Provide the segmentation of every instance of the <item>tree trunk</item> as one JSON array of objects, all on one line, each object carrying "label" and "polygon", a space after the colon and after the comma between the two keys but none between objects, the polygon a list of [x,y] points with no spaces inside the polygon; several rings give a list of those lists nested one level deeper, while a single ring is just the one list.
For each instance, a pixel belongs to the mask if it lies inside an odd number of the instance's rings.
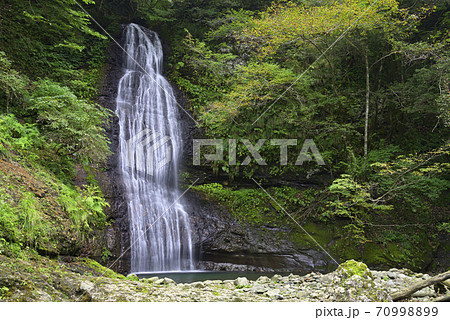
[{"label": "tree trunk", "polygon": [[434,302],[450,302],[450,293],[449,293],[445,295],[437,298],[432,301]]},{"label": "tree trunk", "polygon": [[368,150],[368,128],[369,122],[370,100],[370,69],[368,59],[368,54],[367,49],[364,55],[365,59],[366,73],[366,85],[365,112],[365,120],[364,141],[364,156],[367,156]]},{"label": "tree trunk", "polygon": [[424,288],[437,283],[442,282],[450,278],[450,271],[447,271],[447,272],[437,275],[426,280],[420,281],[415,283],[411,286],[396,292],[391,295],[392,300],[395,301],[407,298],[417,291],[418,291]]}]

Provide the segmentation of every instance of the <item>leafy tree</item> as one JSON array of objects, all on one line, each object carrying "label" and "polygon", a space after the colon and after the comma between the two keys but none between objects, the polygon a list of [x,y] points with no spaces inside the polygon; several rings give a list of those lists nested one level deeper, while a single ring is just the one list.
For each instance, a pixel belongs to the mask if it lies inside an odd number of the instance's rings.
[{"label": "leafy tree", "polygon": [[9,113],[9,107],[13,102],[17,103],[22,100],[22,97],[26,91],[26,88],[30,80],[25,76],[22,75],[13,68],[11,62],[3,51],[0,51],[0,101],[4,102],[6,108],[6,112]]},{"label": "leafy tree", "polygon": [[[97,47],[106,37],[90,27],[90,18],[78,5],[76,1],[69,0],[18,1],[6,0],[0,4],[2,14],[0,26],[0,46],[5,52],[17,71],[30,77],[50,77],[57,81],[62,81],[69,85],[74,81],[73,89],[77,89],[77,82],[84,80],[84,85],[89,86],[86,81],[90,72],[81,70],[92,53],[91,47]],[[91,6],[95,3],[91,0],[83,0],[78,3]]]},{"label": "leafy tree", "polygon": [[100,106],[78,98],[71,92],[69,88],[61,86],[57,83],[50,80],[43,80],[36,83],[36,87],[31,94],[29,100],[31,109],[37,113],[37,120],[43,133],[54,146],[57,153],[62,156],[72,156],[81,160],[86,159],[93,162],[103,161],[109,153],[108,142],[105,136],[104,128],[102,126],[109,113],[107,110]]}]

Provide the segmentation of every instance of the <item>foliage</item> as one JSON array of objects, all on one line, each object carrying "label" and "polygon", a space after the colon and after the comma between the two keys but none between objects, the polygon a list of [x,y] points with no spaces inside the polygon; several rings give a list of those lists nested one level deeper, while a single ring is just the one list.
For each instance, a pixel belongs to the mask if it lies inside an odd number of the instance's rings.
[{"label": "foliage", "polygon": [[[24,94],[27,85],[29,81],[26,77],[22,75],[13,68],[11,66],[11,62],[3,51],[0,51],[0,101],[4,100],[7,108],[9,107],[13,100],[20,100]],[[4,94],[4,97],[1,96]]]},{"label": "foliage", "polygon": [[329,189],[330,193],[335,196],[328,200],[327,210],[322,215],[326,217],[337,216],[350,219],[351,223],[347,226],[351,235],[365,242],[364,227],[373,221],[372,215],[379,213],[390,213],[395,209],[397,213],[404,211],[410,215],[415,214],[418,222],[427,217],[430,211],[432,204],[437,202],[450,186],[449,182],[445,178],[450,167],[449,163],[444,160],[449,153],[449,148],[448,144],[440,148],[420,155],[400,156],[393,160],[384,162],[375,162],[371,164],[372,174],[364,178],[365,182],[358,183],[353,176],[345,174],[334,180]]},{"label": "foliage", "polygon": [[[313,137],[326,163],[324,167],[279,165],[279,150],[266,143],[259,151],[268,166],[260,166],[253,162],[246,166],[240,164],[249,152],[241,142],[236,145],[236,165],[229,165],[229,155],[226,151],[224,161],[202,164],[211,166],[214,174],[226,173],[231,181],[252,177],[297,174],[309,177],[309,172],[329,173],[335,177],[322,193],[324,208],[314,210],[321,218],[348,221],[344,231],[352,238],[362,243],[374,236],[370,226],[398,215],[403,224],[407,221],[419,225],[429,222],[435,233],[445,229],[445,215],[430,215],[444,204],[448,189],[448,166],[444,149],[448,135],[448,25],[448,4],[427,1],[415,2],[387,0],[374,3],[361,0],[277,2],[259,12],[248,8],[232,9],[211,19],[208,30],[190,28],[184,42],[174,42],[174,53],[171,58],[172,78],[188,94],[195,118],[202,126],[204,137],[224,139],[228,151],[228,139],[249,139],[253,144],[260,139],[303,139]],[[234,201],[246,192],[204,185],[200,189],[236,211],[239,206]],[[255,192],[262,200],[239,198],[249,206],[242,211],[256,217],[254,209],[267,201],[266,194]],[[363,153],[364,113],[368,105],[368,154]],[[289,160],[299,153],[299,146],[289,148]],[[268,207],[261,207],[261,212],[270,212]]]},{"label": "foliage", "polygon": [[0,199],[0,240],[0,249],[3,253],[12,256],[24,257],[29,247],[35,249],[39,252],[54,254],[67,254],[67,250],[75,250],[93,231],[106,227],[106,217],[103,211],[104,207],[108,205],[98,187],[91,185],[87,185],[82,188],[74,188],[65,184],[58,179],[45,168],[33,163],[33,169],[28,169],[16,163],[11,163],[0,160]]},{"label": "foliage", "polygon": [[[278,203],[300,220],[313,216],[337,220],[346,225],[346,233],[361,243],[369,239],[372,225],[396,217],[399,221],[430,226],[431,234],[448,231],[448,219],[444,215],[448,193],[448,153],[447,144],[449,125],[449,7],[446,1],[381,0],[374,2],[363,0],[318,1],[222,0],[121,0],[101,1],[83,0],[81,4],[118,40],[121,25],[131,21],[147,25],[160,33],[171,47],[167,73],[188,97],[187,105],[202,128],[196,132],[198,138],[247,139],[254,145],[259,139],[298,139],[298,144],[288,148],[288,159],[297,158],[304,139],[313,138],[327,165],[319,167],[312,163],[302,166],[279,164],[280,148],[267,142],[259,151],[268,164],[260,167],[253,161],[244,166],[241,162],[250,154],[242,143],[237,144],[235,165],[229,164],[230,154],[221,162],[207,163],[214,174],[225,174],[232,181],[270,176],[310,178],[312,173],[332,179],[320,191],[278,187],[267,189],[276,202],[260,189],[228,188],[215,184],[203,185],[195,188],[228,207],[240,220],[261,224],[278,224],[285,216]],[[23,168],[36,171],[35,178],[46,181],[57,201],[51,206],[33,190],[22,186],[14,195],[11,181],[4,182],[0,204],[0,248],[16,253],[28,246],[36,246],[52,232],[45,218],[54,207],[71,218],[72,232],[81,238],[106,222],[102,211],[106,204],[91,173],[86,186],[74,187],[72,181],[75,164],[85,168],[88,173],[108,156],[108,144],[103,126],[109,112],[94,103],[98,85],[105,71],[106,55],[110,42],[91,24],[88,16],[73,0],[7,1],[0,3],[0,160],[19,162]],[[368,133],[368,153],[363,149],[366,128]],[[398,241],[394,236],[386,236],[383,243]]]},{"label": "foliage", "polygon": [[58,201],[69,215],[77,232],[82,234],[83,231],[89,231],[91,227],[89,226],[94,226],[98,228],[101,228],[105,226],[105,221],[106,217],[103,211],[104,207],[110,206],[103,197],[101,192],[98,187],[89,185],[82,189],[78,187],[74,189],[67,186],[62,186]]},{"label": "foliage", "polygon": [[318,36],[322,36],[331,39],[340,35],[355,24],[360,28],[364,30],[376,28],[382,24],[387,20],[389,15],[394,13],[398,8],[398,3],[394,0],[385,0],[374,3],[370,3],[366,1],[345,0],[331,3],[320,6],[307,6],[290,2],[286,4],[275,4],[262,13],[260,18],[254,20],[250,28],[246,29],[244,33],[245,38],[254,43],[258,48],[259,54],[263,57],[275,53],[280,46],[287,43],[292,42],[298,45],[315,42]]},{"label": "foliage", "polygon": [[[0,207],[0,253],[26,258],[29,247],[46,254],[64,254],[76,252],[77,248],[92,231],[106,226],[106,218],[103,211],[107,204],[92,174],[88,177],[85,185],[81,188],[72,186],[75,164],[91,173],[93,167],[99,167],[110,153],[104,128],[105,120],[111,115],[107,110],[91,101],[97,93],[97,87],[103,75],[105,60],[105,52],[109,44],[105,37],[90,27],[90,18],[77,3],[71,0],[51,0],[24,2],[7,0],[0,4],[1,15],[0,24],[0,159],[1,202]],[[82,0],[82,5],[91,6],[95,3],[90,0]]]},{"label": "foliage", "polygon": [[209,199],[216,201],[230,210],[234,216],[243,222],[259,225],[263,225],[282,226],[291,225],[292,221],[285,216],[285,211],[292,215],[297,219],[302,218],[301,213],[305,210],[312,204],[317,193],[313,190],[306,190],[302,191],[289,187],[274,187],[267,190],[270,196],[260,189],[234,189],[226,188],[218,183],[212,183],[192,187],[193,189],[201,192],[208,196]]},{"label": "foliage", "polygon": [[172,22],[174,21],[173,14],[173,7],[174,3],[169,0],[132,0],[135,4],[137,10],[143,18],[150,23]]},{"label": "foliage", "polygon": [[55,146],[57,153],[63,156],[72,155],[80,159],[87,159],[94,162],[103,161],[106,157],[108,153],[108,144],[102,124],[109,113],[107,109],[78,98],[71,92],[69,88],[61,86],[57,83],[50,80],[43,80],[36,83],[36,88],[32,93],[30,100],[30,109],[36,111],[37,115],[37,119],[42,131],[50,142]]},{"label": "foliage", "polygon": [[349,235],[362,243],[366,242],[367,239],[364,233],[364,225],[366,221],[370,221],[369,216],[372,212],[387,212],[394,208],[390,205],[378,204],[372,201],[369,186],[365,184],[360,184],[355,181],[348,175],[342,175],[340,179],[335,179],[329,188],[330,193],[336,196],[328,201],[327,209],[323,214],[323,216],[328,217],[336,216],[350,219],[352,221],[345,227]]},{"label": "foliage", "polygon": [[6,155],[11,155],[11,149],[22,154],[29,159],[37,160],[37,155],[33,151],[37,152],[37,148],[42,147],[43,140],[35,124],[22,124],[16,119],[14,115],[10,114],[8,115],[0,115],[0,152]]},{"label": "foliage", "polygon": [[[175,66],[175,72],[172,76],[176,79],[178,83],[187,93],[191,95],[195,110],[198,105],[202,105],[218,97],[227,81],[227,76],[232,72],[232,61],[237,57],[229,53],[215,53],[207,46],[205,42],[199,41],[193,38],[189,31],[184,40],[184,44],[186,48],[185,55],[182,59],[186,62],[178,62]],[[180,73],[189,75],[188,77],[182,78],[178,76]]]},{"label": "foliage", "polygon": [[1,189],[2,198],[0,201],[0,212],[2,213],[0,216],[0,220],[1,240],[11,242],[17,241],[19,236],[16,227],[18,224],[18,218],[15,211],[9,204],[6,197],[8,195]]},{"label": "foliage", "polygon": [[403,209],[414,213],[418,212],[427,213],[432,203],[438,200],[443,193],[450,187],[450,183],[445,179],[448,174],[450,168],[450,164],[444,160],[450,153],[448,142],[447,144],[438,149],[426,153],[406,156],[400,156],[396,159],[392,161],[384,163],[373,163],[372,168],[376,169],[376,174],[373,179],[378,183],[374,189],[378,196],[373,200],[377,203],[387,202],[390,201],[400,203]]},{"label": "foliage", "polygon": [[0,242],[4,241],[0,246],[0,251],[4,250],[7,253],[19,255],[21,249],[27,246],[32,247],[38,247],[45,243],[50,242],[49,237],[49,226],[43,219],[42,208],[35,196],[29,192],[22,192],[20,201],[14,206],[14,201],[6,189],[0,189],[0,193],[2,197],[0,204]]},{"label": "foliage", "polygon": [[[89,16],[81,10],[77,3],[71,0],[49,0],[25,2],[8,0],[1,3],[1,11],[8,14],[2,15],[0,46],[15,64],[16,69],[29,75],[50,76],[56,78],[68,79],[67,75],[74,80],[80,75],[76,70],[81,67],[86,59],[88,48],[93,40],[106,38],[91,28]],[[92,0],[84,0],[79,2],[89,5],[95,4]]]}]

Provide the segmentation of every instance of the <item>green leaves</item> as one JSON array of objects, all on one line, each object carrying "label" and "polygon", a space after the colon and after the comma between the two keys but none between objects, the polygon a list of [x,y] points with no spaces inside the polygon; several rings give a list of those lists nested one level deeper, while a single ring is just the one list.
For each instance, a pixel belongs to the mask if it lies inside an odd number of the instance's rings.
[{"label": "green leaves", "polygon": [[371,220],[369,215],[378,211],[386,213],[393,209],[392,205],[379,204],[372,199],[370,191],[371,187],[367,184],[362,184],[358,183],[348,175],[342,175],[341,178],[335,179],[329,188],[330,193],[333,195],[329,200],[325,211],[321,214],[325,217],[337,217],[349,219],[351,220],[344,228],[348,233],[349,236],[361,243],[367,242],[364,230],[365,224]]},{"label": "green leaves", "polygon": [[5,99],[7,109],[14,101],[17,105],[18,104],[26,90],[29,80],[26,76],[22,75],[13,68],[11,62],[3,51],[0,51],[0,99]]},{"label": "green leaves", "polygon": [[22,124],[16,119],[14,115],[11,114],[7,115],[0,115],[0,152],[7,156],[10,156],[12,152],[17,152],[29,159],[31,158],[36,159],[37,155],[33,153],[43,145],[43,139],[38,130],[36,125],[28,124]]},{"label": "green leaves", "polygon": [[[444,159],[450,153],[448,143],[440,148],[426,153],[406,156],[399,156],[393,160],[389,160],[397,148],[389,147],[385,151],[370,155],[367,159],[354,160],[358,162],[380,159],[386,159],[382,162],[375,162],[368,165],[372,173],[361,176],[358,182],[355,177],[344,173],[340,178],[334,180],[329,189],[331,196],[328,200],[327,210],[322,214],[326,217],[339,217],[349,219],[348,229],[351,233],[362,241],[365,227],[371,224],[377,213],[392,213],[394,209],[396,214],[400,216],[407,216],[410,222],[428,220],[432,206],[438,204],[441,197],[450,187],[450,183],[444,178],[449,174],[450,164]],[[434,218],[439,221],[442,217],[438,216]],[[434,228],[440,224],[429,226]]]},{"label": "green leaves", "polygon": [[[7,0],[0,5],[2,11],[9,12],[2,16],[2,31],[0,35],[0,46],[14,63],[14,68],[30,77],[51,77],[55,80],[62,75],[57,69],[69,71],[79,68],[89,59],[89,51],[93,41],[103,41],[105,37],[90,27],[91,19],[73,0],[54,0],[32,1],[28,2]],[[93,4],[93,0],[79,1],[85,4]]]},{"label": "green leaves", "polygon": [[377,174],[373,176],[373,180],[377,182],[378,186],[375,190],[378,194],[377,199],[384,201],[390,200],[394,203],[402,203],[403,209],[408,209],[414,212],[418,212],[427,213],[432,203],[438,200],[441,195],[450,187],[450,183],[445,178],[450,169],[450,164],[444,160],[450,154],[448,142],[447,144],[438,149],[426,153],[406,156],[400,156],[396,159],[388,162],[380,163],[373,163],[371,166]]},{"label": "green leaves", "polygon": [[173,1],[167,0],[131,0],[136,5],[137,9],[141,16],[147,20],[151,24],[155,23],[170,22],[174,21],[173,15]]},{"label": "green leaves", "polygon": [[376,28],[386,21],[391,13],[397,11],[398,5],[395,0],[388,0],[378,1],[371,5],[366,1],[345,0],[324,5],[314,6],[307,6],[290,2],[286,4],[275,4],[266,11],[262,13],[260,18],[254,20],[252,26],[244,31],[244,35],[257,49],[261,58],[274,54],[284,44],[291,42],[300,45],[314,41],[316,37],[335,38],[343,33],[349,28],[355,25],[363,30],[368,30]]},{"label": "green leaves", "polygon": [[86,186],[82,189],[78,187],[74,189],[67,186],[63,185],[58,200],[68,214],[73,223],[74,229],[81,235],[92,229],[91,226],[94,226],[100,228],[104,227],[106,223],[106,217],[103,211],[103,209],[109,205],[104,198],[99,188],[95,186],[89,185]]},{"label": "green leaves", "polygon": [[57,153],[63,156],[71,156],[80,159],[86,159],[92,162],[104,161],[109,152],[108,141],[105,135],[103,124],[109,115],[109,111],[102,107],[77,98],[67,87],[60,86],[59,84],[50,80],[43,80],[36,83],[36,89],[33,91],[29,100],[31,109],[36,111],[38,122],[42,131],[46,136],[49,143],[54,143]]}]

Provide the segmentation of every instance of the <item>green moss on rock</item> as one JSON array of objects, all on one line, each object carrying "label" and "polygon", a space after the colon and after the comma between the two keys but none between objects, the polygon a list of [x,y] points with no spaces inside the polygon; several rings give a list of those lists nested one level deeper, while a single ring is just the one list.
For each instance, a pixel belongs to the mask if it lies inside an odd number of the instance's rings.
[{"label": "green moss on rock", "polygon": [[346,279],[351,277],[355,275],[365,278],[368,278],[373,279],[373,276],[366,264],[361,262],[356,261],[352,259],[345,262],[338,266],[336,272],[341,278]]},{"label": "green moss on rock", "polygon": [[332,301],[353,302],[362,301],[360,302],[381,301],[390,301],[391,299],[386,288],[382,288],[375,283],[373,279],[373,276],[366,264],[353,260],[348,260],[340,265],[332,275],[333,276],[333,280],[326,290]]},{"label": "green moss on rock", "polygon": [[306,248],[317,247],[316,240],[322,247],[328,247],[332,243],[335,234],[334,227],[330,225],[311,222],[308,222],[302,226],[305,231],[300,229],[290,233],[290,237],[293,242],[300,248]]},{"label": "green moss on rock", "polygon": [[[94,260],[87,258],[82,258],[77,260],[79,267],[84,268],[86,273],[91,273],[96,276],[100,276],[109,278],[114,279],[125,279],[126,277],[113,271],[110,269],[101,265],[101,264]],[[133,280],[137,280],[139,279],[130,278],[128,279]]]}]

